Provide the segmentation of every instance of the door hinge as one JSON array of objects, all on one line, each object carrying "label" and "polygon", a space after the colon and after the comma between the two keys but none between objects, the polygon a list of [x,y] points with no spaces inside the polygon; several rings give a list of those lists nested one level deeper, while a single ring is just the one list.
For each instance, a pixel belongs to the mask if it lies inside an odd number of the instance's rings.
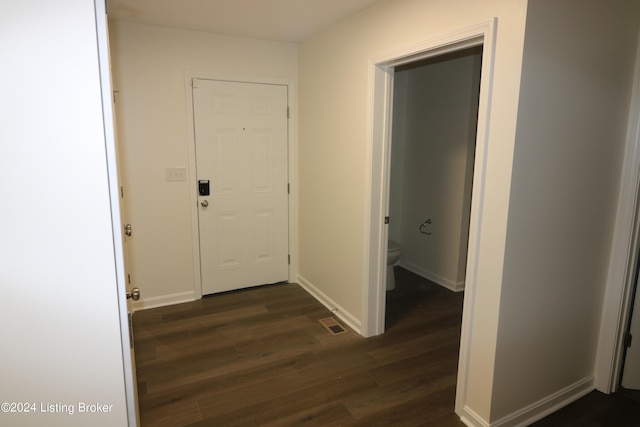
[{"label": "door hinge", "polygon": [[288,254],[288,263],[290,266],[291,262],[291,256],[292,255]]},{"label": "door hinge", "polygon": [[120,188],[120,193],[122,200],[124,197],[124,191],[122,185]]},{"label": "door hinge", "polygon": [[290,107],[287,107],[287,119],[291,118],[290,117]]},{"label": "door hinge", "polygon": [[632,339],[632,335],[630,332],[626,332],[625,334],[624,341],[624,346],[628,348],[631,347]]},{"label": "door hinge", "polygon": [[287,186],[287,194],[290,194],[290,183],[288,183]]},{"label": "door hinge", "polygon": [[388,216],[387,215],[384,219],[384,224],[389,224],[390,222],[390,217]]},{"label": "door hinge", "polygon": [[133,313],[129,311],[128,316],[128,320],[130,344],[130,349],[134,349],[134,340],[133,321],[132,317]]}]

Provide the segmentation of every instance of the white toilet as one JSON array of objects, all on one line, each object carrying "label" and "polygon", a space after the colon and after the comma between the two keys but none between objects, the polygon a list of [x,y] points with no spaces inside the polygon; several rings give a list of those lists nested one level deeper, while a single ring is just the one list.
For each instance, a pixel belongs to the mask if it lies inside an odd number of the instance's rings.
[{"label": "white toilet", "polygon": [[395,278],[393,265],[398,261],[401,255],[401,248],[400,244],[392,240],[388,240],[388,245],[387,268],[386,289],[387,291],[395,289]]}]

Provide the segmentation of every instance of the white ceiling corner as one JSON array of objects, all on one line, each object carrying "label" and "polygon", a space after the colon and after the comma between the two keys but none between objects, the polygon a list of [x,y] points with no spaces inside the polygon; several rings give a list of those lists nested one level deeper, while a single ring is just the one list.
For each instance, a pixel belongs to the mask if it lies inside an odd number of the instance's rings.
[{"label": "white ceiling corner", "polygon": [[113,19],[192,30],[286,42],[299,42],[319,31],[363,10],[381,0],[108,0],[109,17]]}]

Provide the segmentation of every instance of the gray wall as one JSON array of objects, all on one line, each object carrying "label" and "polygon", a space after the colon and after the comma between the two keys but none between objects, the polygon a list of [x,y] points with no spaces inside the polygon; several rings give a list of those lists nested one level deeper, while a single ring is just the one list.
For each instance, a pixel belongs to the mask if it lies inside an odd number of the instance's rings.
[{"label": "gray wall", "polygon": [[561,390],[592,389],[603,297],[605,291],[629,109],[639,19],[638,2],[562,1],[541,0],[529,3],[527,20],[505,258],[498,339],[496,353],[492,421]]}]

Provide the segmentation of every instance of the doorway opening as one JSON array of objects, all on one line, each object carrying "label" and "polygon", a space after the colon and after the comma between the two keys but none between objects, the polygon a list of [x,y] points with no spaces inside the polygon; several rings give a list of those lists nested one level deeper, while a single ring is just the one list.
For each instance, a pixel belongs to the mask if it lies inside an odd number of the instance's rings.
[{"label": "doorway opening", "polygon": [[387,254],[389,231],[389,198],[394,76],[397,68],[418,61],[471,48],[482,47],[481,75],[478,102],[476,141],[473,165],[472,192],[466,260],[465,286],[456,394],[456,413],[463,414],[467,391],[467,377],[469,369],[469,356],[476,301],[476,289],[480,237],[482,230],[482,219],[487,158],[495,44],[496,18],[432,40],[399,49],[370,59],[370,139],[367,205],[365,213],[365,246],[367,250],[365,261],[365,282],[363,302],[362,336],[372,336],[382,334],[385,330]]},{"label": "doorway opening", "polygon": [[[389,211],[388,246],[395,248],[394,256],[387,259],[386,297],[393,299],[415,295],[419,287],[406,285],[402,280],[394,280],[394,265],[456,293],[464,289],[472,189],[472,183],[476,138],[479,90],[481,74],[482,46],[476,46],[394,67],[389,184]],[[385,323],[387,329],[396,319],[402,316],[402,312],[391,311],[386,303]]]}]

